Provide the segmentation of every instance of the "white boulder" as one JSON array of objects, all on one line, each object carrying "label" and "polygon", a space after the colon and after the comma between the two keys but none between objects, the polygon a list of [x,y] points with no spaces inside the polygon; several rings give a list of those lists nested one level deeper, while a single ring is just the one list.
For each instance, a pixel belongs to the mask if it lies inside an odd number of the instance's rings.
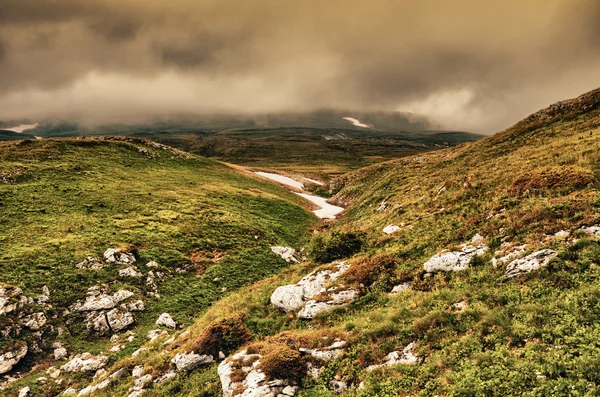
[{"label": "white boulder", "polygon": [[415,343],[413,342],[408,345],[401,351],[396,351],[389,353],[386,357],[386,361],[381,364],[369,366],[366,371],[372,371],[378,368],[386,366],[391,366],[401,364],[407,365],[414,364],[418,362],[418,357],[412,353]]},{"label": "white boulder", "polygon": [[200,355],[193,352],[187,353],[178,353],[171,361],[176,367],[179,372],[189,371],[194,369],[202,365],[213,363],[214,359],[212,355]]},{"label": "white boulder", "polygon": [[111,249],[106,250],[103,255],[104,259],[107,263],[112,264],[125,265],[134,263],[136,261],[134,256],[130,253],[122,251],[118,249]]},{"label": "white boulder", "polygon": [[96,371],[101,368],[105,366],[109,359],[107,356],[100,356],[102,355],[94,356],[88,352],[78,355],[61,367],[61,370],[68,372],[87,372]]},{"label": "white boulder", "polygon": [[277,246],[274,246],[272,247],[271,248],[272,252],[279,256],[287,262],[291,262],[298,263],[300,262],[295,258],[296,251],[292,248],[288,247]]},{"label": "white boulder", "polygon": [[390,235],[400,230],[401,229],[399,226],[395,225],[389,225],[383,228],[383,233]]},{"label": "white boulder", "polygon": [[477,234],[473,239],[472,243],[467,243],[462,245],[459,251],[443,252],[433,256],[424,265],[424,269],[427,273],[450,272],[461,271],[466,269],[473,258],[484,254],[489,248],[482,242],[482,238]]},{"label": "white boulder", "polygon": [[163,326],[174,329],[177,327],[177,324],[168,313],[162,313],[156,321],[155,324],[159,326]]},{"label": "white boulder", "polygon": [[27,354],[28,350],[27,345],[17,345],[1,354],[0,355],[0,375],[11,371],[14,365],[18,364],[23,357]]},{"label": "white boulder", "polygon": [[539,269],[539,268],[547,266],[551,260],[557,256],[557,252],[549,249],[545,249],[533,253],[523,258],[512,261],[507,267],[504,277],[508,278],[512,278],[522,274],[528,273]]}]

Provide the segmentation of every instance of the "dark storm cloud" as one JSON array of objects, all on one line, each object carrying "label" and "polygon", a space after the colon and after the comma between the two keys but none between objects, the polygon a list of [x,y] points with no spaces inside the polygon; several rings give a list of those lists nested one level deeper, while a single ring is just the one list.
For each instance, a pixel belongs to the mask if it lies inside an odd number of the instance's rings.
[{"label": "dark storm cloud", "polygon": [[4,0],[0,2],[0,54],[0,118],[74,116],[103,122],[130,116],[140,117],[181,112],[245,112],[300,111],[326,107],[363,110],[403,110],[424,113],[445,127],[493,132],[550,103],[600,86],[600,2],[596,0],[508,0],[500,1],[458,0],[451,2],[436,0],[331,0],[327,1],[227,0]]}]

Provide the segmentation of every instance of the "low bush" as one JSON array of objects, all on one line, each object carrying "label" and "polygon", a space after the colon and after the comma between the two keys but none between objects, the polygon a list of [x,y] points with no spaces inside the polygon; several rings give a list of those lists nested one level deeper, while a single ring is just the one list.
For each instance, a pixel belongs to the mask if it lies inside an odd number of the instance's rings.
[{"label": "low bush", "polygon": [[321,263],[327,263],[337,259],[347,258],[360,251],[363,247],[366,235],[362,232],[351,232],[347,233],[341,232],[325,232],[316,235],[312,238],[307,248],[308,255],[313,261]]},{"label": "low bush", "polygon": [[252,339],[252,333],[245,323],[245,314],[239,313],[231,317],[217,321],[208,326],[193,343],[192,350],[199,354],[208,354],[217,357],[220,351],[227,355],[231,353],[244,344]]},{"label": "low bush", "polygon": [[299,380],[305,375],[305,365],[300,355],[299,351],[291,349],[291,348],[284,344],[276,344],[268,346],[267,350],[260,360],[261,362],[259,367],[267,377],[269,379],[282,379]]}]

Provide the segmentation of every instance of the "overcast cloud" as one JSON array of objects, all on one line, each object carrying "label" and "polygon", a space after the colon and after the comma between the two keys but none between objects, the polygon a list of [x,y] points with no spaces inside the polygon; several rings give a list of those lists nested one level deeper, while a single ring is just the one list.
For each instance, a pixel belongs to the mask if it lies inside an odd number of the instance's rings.
[{"label": "overcast cloud", "polygon": [[0,0],[0,119],[74,118],[94,122],[110,122],[181,113],[306,111],[321,108],[410,111],[427,115],[444,127],[481,132],[494,132],[555,101],[572,97],[600,86],[600,0],[411,0],[159,0]]}]

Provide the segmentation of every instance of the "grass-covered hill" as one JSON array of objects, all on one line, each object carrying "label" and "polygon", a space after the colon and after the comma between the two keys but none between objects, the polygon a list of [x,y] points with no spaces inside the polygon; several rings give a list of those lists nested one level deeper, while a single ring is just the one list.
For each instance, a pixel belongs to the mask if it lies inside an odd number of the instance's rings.
[{"label": "grass-covered hill", "polygon": [[[75,123],[43,123],[26,133],[41,137],[110,136],[118,135],[142,138],[169,145],[188,152],[236,164],[271,168],[287,172],[307,174],[324,178],[383,161],[480,139],[480,135],[461,132],[435,130],[424,122],[411,122],[407,116],[399,113],[366,113],[325,111],[303,114],[278,114],[249,117],[235,116],[226,117],[184,118],[140,124],[112,124],[92,126],[79,125]],[[352,115],[375,127],[371,128],[356,127],[342,118],[346,115]]]},{"label": "grass-covered hill", "polygon": [[[600,327],[600,244],[599,240],[600,206],[600,90],[571,101],[555,105],[492,137],[473,143],[376,165],[343,176],[331,184],[336,200],[350,205],[343,218],[314,235],[306,250],[309,260],[221,299],[200,315],[190,327],[174,333],[174,343],[164,344],[167,335],[148,344],[141,355],[111,362],[108,372],[142,367],[156,382],[144,386],[143,393],[150,396],[221,396],[223,376],[234,383],[225,395],[256,395],[288,383],[291,396],[436,396],[592,396],[600,393]],[[339,268],[327,263],[338,258],[351,266],[338,279],[326,275],[330,288],[312,297],[311,304],[334,307],[304,321],[292,311],[285,313],[270,304],[271,295],[280,286],[296,283],[318,266],[327,275]],[[242,351],[246,355],[175,371],[172,359],[182,354],[216,354],[216,350],[228,355]],[[93,392],[99,396],[128,396],[141,378],[127,376]],[[340,304],[335,303],[339,292],[358,292]],[[167,373],[175,374],[168,382],[157,382]],[[102,376],[91,385],[101,385]]]},{"label": "grass-covered hill", "polygon": [[0,128],[0,141],[20,140],[27,139],[34,139],[34,136],[32,135],[21,133],[14,132],[9,130],[4,130]]},{"label": "grass-covered hill", "polygon": [[[289,265],[269,249],[273,245],[302,246],[318,219],[302,207],[304,201],[297,195],[224,164],[140,139],[110,138],[31,140],[0,143],[0,357],[0,370],[9,360],[5,354],[27,346],[27,353],[7,375],[19,376],[37,366],[50,363],[57,346],[66,349],[67,356],[54,365],[64,364],[70,354],[108,352],[110,336],[124,325],[122,332],[134,332],[135,336],[122,350],[110,352],[110,360],[115,361],[128,356],[147,341],[146,335],[162,312],[168,312],[181,328],[187,325],[219,299],[244,286],[279,272]],[[110,333],[102,317],[95,319],[98,330],[88,316],[94,312],[78,310],[72,305],[93,295],[95,286],[96,296],[112,298],[122,290],[132,294],[109,315]],[[32,382],[30,396],[55,396],[66,387],[53,382]],[[123,256],[112,263],[103,254],[110,248],[120,250]],[[15,388],[9,386],[0,395],[14,395]],[[79,383],[87,378],[77,373],[72,380]]]}]

